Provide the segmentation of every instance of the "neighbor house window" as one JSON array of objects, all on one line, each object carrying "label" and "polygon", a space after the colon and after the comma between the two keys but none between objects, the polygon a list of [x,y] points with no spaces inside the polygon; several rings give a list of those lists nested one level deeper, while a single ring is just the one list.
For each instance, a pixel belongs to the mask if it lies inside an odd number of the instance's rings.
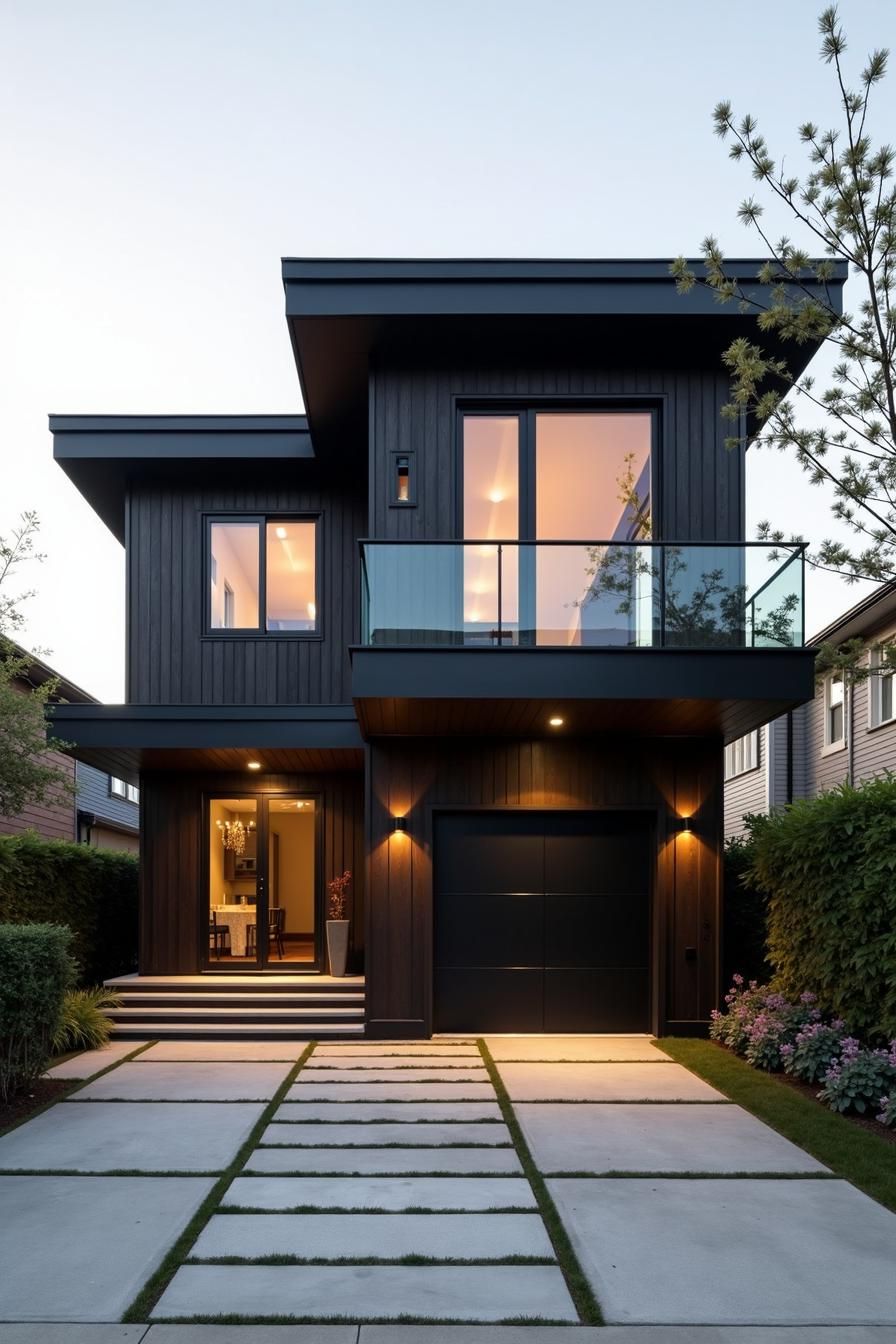
[{"label": "neighbor house window", "polygon": [[109,786],[110,795],[128,801],[135,803],[139,803],[139,788],[124,781],[116,777],[110,777]]},{"label": "neighbor house window", "polygon": [[318,628],[317,567],[317,520],[296,518],[213,519],[209,526],[209,574],[210,588],[209,627],[214,631],[314,634]]},{"label": "neighbor house window", "polygon": [[875,647],[870,653],[870,666],[872,674],[870,681],[871,726],[875,727],[894,720],[893,670],[889,668],[884,649]]},{"label": "neighbor house window", "polygon": [[758,730],[754,730],[726,746],[725,751],[725,764],[724,777],[728,780],[758,768],[759,762],[759,737]]},{"label": "neighbor house window", "polygon": [[845,739],[844,686],[842,674],[837,673],[828,677],[824,684],[825,746],[835,746],[842,745]]}]

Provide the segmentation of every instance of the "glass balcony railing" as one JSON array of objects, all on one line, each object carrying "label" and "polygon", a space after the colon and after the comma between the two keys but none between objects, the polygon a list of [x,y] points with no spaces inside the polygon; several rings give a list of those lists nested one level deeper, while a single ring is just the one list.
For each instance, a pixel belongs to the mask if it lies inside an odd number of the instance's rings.
[{"label": "glass balcony railing", "polygon": [[716,649],[801,647],[804,640],[804,545],[797,543],[772,547],[763,543],[554,542],[487,541],[362,542],[362,643],[372,646],[568,647]]}]

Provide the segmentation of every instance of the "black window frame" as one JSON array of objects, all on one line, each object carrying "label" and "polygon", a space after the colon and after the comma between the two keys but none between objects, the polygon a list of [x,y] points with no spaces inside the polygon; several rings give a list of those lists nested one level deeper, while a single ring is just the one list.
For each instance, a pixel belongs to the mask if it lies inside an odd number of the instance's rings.
[{"label": "black window frame", "polygon": [[[324,520],[323,511],[257,512],[234,510],[203,514],[204,559],[202,568],[204,589],[203,609],[204,615],[204,639],[321,641],[323,637],[323,574],[322,569]],[[267,629],[267,525],[284,525],[290,523],[311,523],[315,524],[314,575],[315,629],[307,631],[272,631]],[[259,546],[259,569],[258,592],[259,623],[256,627],[216,628],[211,625],[211,529],[214,524],[254,523],[258,526]]]}]

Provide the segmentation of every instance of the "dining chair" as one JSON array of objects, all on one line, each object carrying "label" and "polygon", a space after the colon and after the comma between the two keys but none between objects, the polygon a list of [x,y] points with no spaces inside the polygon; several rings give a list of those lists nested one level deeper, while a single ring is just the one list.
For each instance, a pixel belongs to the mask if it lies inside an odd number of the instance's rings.
[{"label": "dining chair", "polygon": [[227,943],[229,939],[229,925],[223,924],[218,924],[216,914],[213,909],[210,913],[209,933],[210,943],[213,947],[216,956],[223,956],[227,949]]}]

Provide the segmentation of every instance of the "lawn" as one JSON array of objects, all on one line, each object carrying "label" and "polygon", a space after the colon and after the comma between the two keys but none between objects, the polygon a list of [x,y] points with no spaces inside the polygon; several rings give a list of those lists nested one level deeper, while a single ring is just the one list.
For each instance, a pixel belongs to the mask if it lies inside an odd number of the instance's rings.
[{"label": "lawn", "polygon": [[889,1209],[896,1212],[896,1146],[859,1127],[815,1101],[792,1089],[772,1075],[761,1072],[713,1042],[696,1039],[669,1037],[656,1042],[667,1054],[715,1087],[737,1103]]}]

